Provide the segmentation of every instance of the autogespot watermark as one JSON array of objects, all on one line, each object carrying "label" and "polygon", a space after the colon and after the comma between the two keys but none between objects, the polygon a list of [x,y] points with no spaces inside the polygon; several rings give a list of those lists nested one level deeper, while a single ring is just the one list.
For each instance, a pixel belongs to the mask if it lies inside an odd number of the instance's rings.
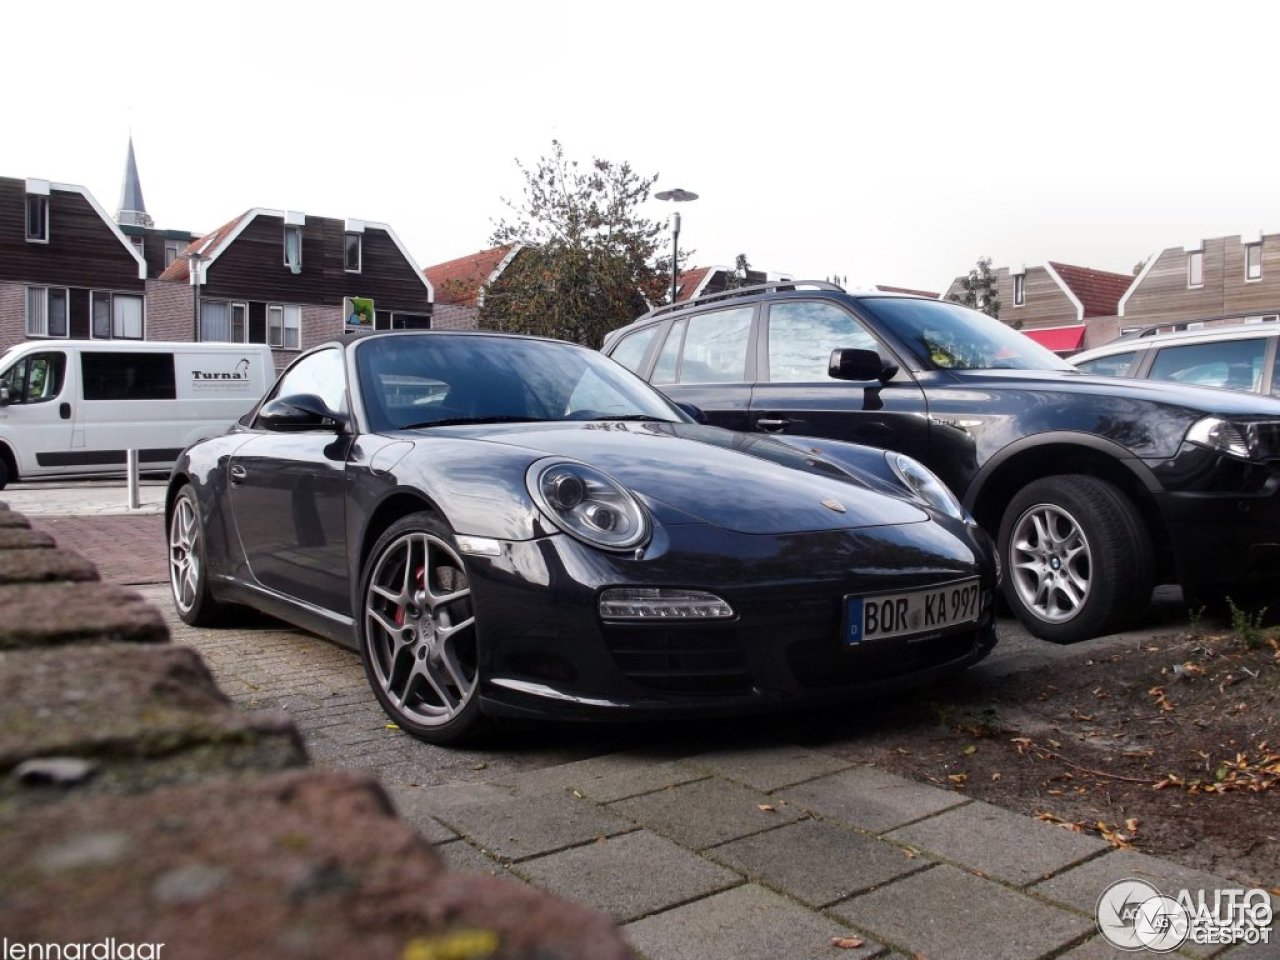
[{"label": "autogespot watermark", "polygon": [[161,960],[165,943],[137,943],[120,941],[112,937],[94,941],[67,943],[14,942],[5,937],[0,939],[0,960]]},{"label": "autogespot watermark", "polygon": [[1266,944],[1271,942],[1273,910],[1268,892],[1261,889],[1180,890],[1173,896],[1166,896],[1150,883],[1135,879],[1123,879],[1109,885],[1099,897],[1095,911],[1099,931],[1110,944],[1123,951],[1144,950],[1161,953],[1173,951],[1186,942],[1208,945]]}]

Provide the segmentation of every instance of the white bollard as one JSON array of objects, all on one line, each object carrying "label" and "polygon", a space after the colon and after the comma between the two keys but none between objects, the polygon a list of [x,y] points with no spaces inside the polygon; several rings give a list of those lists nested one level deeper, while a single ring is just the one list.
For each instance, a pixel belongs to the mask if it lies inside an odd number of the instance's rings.
[{"label": "white bollard", "polygon": [[128,499],[128,506],[130,510],[140,509],[140,497],[138,467],[138,450],[130,448],[126,453],[126,464]]}]

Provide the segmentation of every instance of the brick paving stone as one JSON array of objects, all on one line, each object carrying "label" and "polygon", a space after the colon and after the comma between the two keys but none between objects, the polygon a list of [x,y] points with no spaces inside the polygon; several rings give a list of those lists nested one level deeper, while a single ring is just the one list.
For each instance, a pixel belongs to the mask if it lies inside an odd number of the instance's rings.
[{"label": "brick paving stone", "polygon": [[814,907],[822,907],[860,892],[867,891],[902,876],[928,867],[932,862],[924,857],[909,858],[901,848],[829,823],[814,821],[802,821],[706,850],[706,855],[766,885]]},{"label": "brick paving stone", "polygon": [[870,832],[881,833],[966,802],[967,798],[953,792],[938,789],[904,779],[869,766],[860,766],[817,779],[780,791],[777,796],[825,818],[836,819]]},{"label": "brick paving stone", "polygon": [[513,861],[525,859],[634,829],[634,824],[608,809],[565,795],[550,794],[532,797],[520,797],[495,803],[461,806],[437,814],[447,826],[470,839],[481,848],[499,857]]},{"label": "brick paving stone", "polygon": [[762,791],[769,792],[849,768],[853,764],[847,760],[792,745],[782,745],[755,749],[732,749],[709,752],[689,758],[688,764]]},{"label": "brick paving stone", "polygon": [[1039,902],[1006,887],[945,864],[905,878],[837,905],[830,910],[834,915],[908,953],[951,960],[1030,960],[1066,947],[1096,929],[1093,922],[1075,914]]},{"label": "brick paving stone", "polygon": [[[885,949],[874,940],[756,885],[746,885],[631,923],[623,928],[624,938],[649,960],[826,960],[859,960],[882,955]],[[835,949],[831,940],[853,936],[865,942],[858,949]]]},{"label": "brick paving stone", "polygon": [[54,537],[62,548],[73,550],[90,560],[100,571],[104,580],[125,584],[167,583],[168,575],[164,517],[155,515],[118,515],[83,517],[32,517],[33,527]]},{"label": "brick paving stone", "polygon": [[738,874],[708,861],[647,830],[640,830],[513,865],[513,871],[541,888],[601,910],[620,922],[626,922],[742,883]]},{"label": "brick paving stone", "polygon": [[654,758],[643,755],[621,753],[603,755],[569,763],[504,776],[493,781],[512,787],[518,794],[529,795],[560,791],[576,791],[585,797],[606,803],[704,778],[707,774],[670,762],[655,762]]},{"label": "brick paving stone", "polygon": [[616,802],[608,807],[660,834],[694,849],[701,849],[773,828],[804,816],[800,810],[768,795],[719,778],[710,778]]},{"label": "brick paving stone", "polygon": [[1023,816],[986,803],[975,802],[946,811],[892,832],[886,837],[931,853],[998,880],[1021,886],[1057,873],[1069,866],[1108,849],[1104,841]]}]

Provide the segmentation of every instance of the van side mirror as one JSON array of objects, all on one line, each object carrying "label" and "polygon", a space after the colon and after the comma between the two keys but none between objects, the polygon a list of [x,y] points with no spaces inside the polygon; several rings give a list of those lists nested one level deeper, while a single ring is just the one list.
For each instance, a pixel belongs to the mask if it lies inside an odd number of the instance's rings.
[{"label": "van side mirror", "polygon": [[874,380],[886,382],[898,373],[898,366],[883,359],[876,350],[841,348],[832,351],[829,362],[829,377],[849,381],[862,382]]},{"label": "van side mirror", "polygon": [[329,408],[319,396],[312,394],[294,394],[271,400],[260,409],[256,424],[265,429],[282,432],[299,431],[330,430],[341,431],[349,420],[345,415]]}]

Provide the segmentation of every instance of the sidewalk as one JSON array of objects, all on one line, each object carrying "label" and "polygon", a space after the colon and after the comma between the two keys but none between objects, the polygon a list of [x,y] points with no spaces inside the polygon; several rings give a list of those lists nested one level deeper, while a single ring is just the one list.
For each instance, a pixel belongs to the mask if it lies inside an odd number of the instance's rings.
[{"label": "sidewalk", "polygon": [[[170,620],[177,641],[197,648],[217,675],[238,670],[225,688],[245,710],[268,705],[289,709],[318,765],[370,769],[380,776],[404,817],[429,838],[452,867],[506,875],[595,907],[612,916],[646,960],[790,960],[888,957],[939,960],[1090,960],[1151,955],[1118,951],[1099,937],[1094,908],[1106,886],[1125,877],[1145,880],[1164,892],[1231,889],[1237,884],[970,799],[962,793],[903,779],[862,763],[856,728],[842,742],[813,743],[708,733],[693,725],[685,736],[630,737],[643,746],[567,762],[533,765],[527,738],[508,761],[499,743],[479,753],[431,748],[389,728],[366,688],[357,657],[287,628],[196,631],[173,619],[167,597],[160,483],[143,486],[144,511],[128,513],[123,484],[118,482],[15,485],[0,492],[0,499],[73,550],[79,544],[99,565],[104,579],[140,584]],[[1274,923],[1272,944],[1225,949],[1185,944],[1177,955],[1251,960],[1280,957]]]}]

